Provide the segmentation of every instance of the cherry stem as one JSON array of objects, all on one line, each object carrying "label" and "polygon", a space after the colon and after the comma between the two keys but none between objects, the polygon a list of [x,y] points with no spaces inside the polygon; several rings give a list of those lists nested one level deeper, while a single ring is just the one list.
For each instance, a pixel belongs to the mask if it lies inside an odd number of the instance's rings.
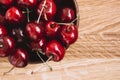
[{"label": "cherry stem", "polygon": [[[3,75],[5,75],[10,72],[16,67],[14,65],[11,69],[6,72],[3,73]],[[16,60],[15,64],[18,64],[19,60],[20,57],[18,57],[17,62]]]},{"label": "cherry stem", "polygon": [[41,51],[43,50],[39,48],[34,48],[31,50],[36,51],[38,51],[40,54],[45,55],[45,53]]},{"label": "cherry stem", "polygon": [[0,48],[3,48],[3,46],[4,45],[0,44]]},{"label": "cherry stem", "polygon": [[39,51],[39,53],[42,53],[40,54],[45,55],[45,53],[41,50],[43,49],[35,49]]},{"label": "cherry stem", "polygon": [[26,8],[27,14],[27,21],[30,22],[29,15],[29,10],[30,9]]},{"label": "cherry stem", "polygon": [[11,69],[6,72],[3,73],[3,75],[5,75],[10,72],[16,67],[14,65]]},{"label": "cherry stem", "polygon": [[41,16],[46,4],[46,0],[44,0],[44,2],[42,6],[42,8],[40,12],[39,16],[37,20],[37,23],[39,23]]},{"label": "cherry stem", "polygon": [[[28,13],[26,11],[22,11],[23,14]],[[29,13],[31,12],[33,11],[29,11]]]},{"label": "cherry stem", "polygon": [[60,25],[70,25],[74,24],[74,22],[79,18],[76,18],[69,23],[57,23]]},{"label": "cherry stem", "polygon": [[78,18],[76,18],[70,23],[75,23],[73,22],[77,21]]},{"label": "cherry stem", "polygon": [[60,25],[71,25],[68,23],[57,23]]},{"label": "cherry stem", "polygon": [[48,21],[48,19],[46,13],[44,15],[45,20]]},{"label": "cherry stem", "polygon": [[50,65],[49,66],[47,62],[51,60],[52,58],[52,56],[51,56],[46,60],[48,61],[44,61],[40,55],[38,51],[37,50],[37,54],[40,59],[41,59],[45,66],[46,65],[50,70],[51,71],[52,71],[52,67]]}]

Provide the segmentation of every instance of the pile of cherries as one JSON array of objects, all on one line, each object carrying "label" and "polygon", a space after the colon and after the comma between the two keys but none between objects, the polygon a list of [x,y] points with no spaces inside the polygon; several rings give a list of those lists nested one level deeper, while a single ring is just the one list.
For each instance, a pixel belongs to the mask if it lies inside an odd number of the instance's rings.
[{"label": "pile of cherries", "polygon": [[35,60],[40,57],[44,60],[52,60],[56,62],[61,61],[63,58],[65,54],[66,49],[77,40],[78,36],[77,16],[75,7],[74,0],[0,0],[0,57],[4,57],[8,56],[8,59],[11,64],[16,67],[25,67],[28,63],[30,61]]}]

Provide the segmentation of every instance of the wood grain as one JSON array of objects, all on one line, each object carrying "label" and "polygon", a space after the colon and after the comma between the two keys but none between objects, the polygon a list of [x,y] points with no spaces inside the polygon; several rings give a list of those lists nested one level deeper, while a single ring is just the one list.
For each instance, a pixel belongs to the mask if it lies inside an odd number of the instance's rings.
[{"label": "wood grain", "polygon": [[[17,68],[16,68],[8,74],[4,76],[3,77],[3,72],[7,71],[12,67],[6,59],[1,58],[0,61],[0,79],[3,80],[51,80],[120,80],[120,0],[76,0],[78,4],[79,8],[80,19],[79,26],[79,37],[76,43],[70,46],[70,47],[67,51],[65,57],[62,61],[57,63],[50,61],[49,64],[53,67],[53,71],[52,72],[48,70],[49,69],[42,64],[44,63],[34,64],[30,64],[26,67],[21,69]],[[30,73],[34,72],[33,73],[33,74]]]}]

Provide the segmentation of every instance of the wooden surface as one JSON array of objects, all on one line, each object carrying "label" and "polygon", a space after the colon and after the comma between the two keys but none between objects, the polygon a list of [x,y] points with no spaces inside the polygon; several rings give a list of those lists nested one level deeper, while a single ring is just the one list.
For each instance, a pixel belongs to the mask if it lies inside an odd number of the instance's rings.
[{"label": "wooden surface", "polygon": [[[37,64],[30,64],[26,67],[21,69],[17,68],[16,68],[8,74],[4,76],[3,77],[3,72],[5,72],[9,70],[12,66],[8,63],[7,59],[0,59],[0,79],[3,80],[120,80],[120,0],[77,0],[77,1],[79,8],[80,19],[79,34],[79,38],[75,44],[73,45],[68,49],[64,59],[61,62],[55,63],[51,61],[49,63],[53,68],[52,72],[48,70],[48,68],[41,63]],[[31,74],[32,70],[35,73]]]}]

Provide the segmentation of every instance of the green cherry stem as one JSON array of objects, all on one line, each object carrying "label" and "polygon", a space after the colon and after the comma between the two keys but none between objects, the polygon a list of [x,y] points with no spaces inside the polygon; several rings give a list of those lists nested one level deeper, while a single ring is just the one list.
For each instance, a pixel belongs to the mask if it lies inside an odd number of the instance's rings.
[{"label": "green cherry stem", "polygon": [[15,67],[14,65],[11,69],[10,67],[10,71],[9,69],[8,71],[3,73],[3,75],[7,75],[6,74],[11,72]]},{"label": "green cherry stem", "polygon": [[[24,14],[28,13],[26,11],[22,11],[23,15]],[[29,13],[31,12],[33,11],[29,11]]]},{"label": "green cherry stem", "polygon": [[4,45],[0,44],[0,48],[3,48],[3,46]]},{"label": "green cherry stem", "polygon": [[39,14],[37,21],[37,23],[39,23],[41,16],[46,4],[46,0],[44,0],[44,2],[42,6],[42,8]]},{"label": "green cherry stem", "polygon": [[30,9],[26,8],[27,14],[27,21],[30,22],[29,15],[29,10]]},{"label": "green cherry stem", "polygon": [[77,21],[78,18],[76,18],[72,21],[70,22],[73,23],[76,21]]},{"label": "green cherry stem", "polygon": [[49,57],[47,61],[44,61],[40,55],[38,51],[37,50],[37,54],[40,59],[41,59],[45,66],[46,65],[50,70],[51,71],[52,71],[52,67],[50,65],[49,66],[47,62],[51,60],[52,58],[52,56]]},{"label": "green cherry stem", "polygon": [[[10,71],[9,69],[8,71],[3,73],[3,75],[7,75],[6,74],[11,72],[15,67],[14,65],[11,69],[10,67]],[[18,57],[17,61],[14,63],[17,64],[20,62],[19,58],[21,57]]]},{"label": "green cherry stem", "polygon": [[74,23],[78,18],[76,18],[69,23],[57,23],[60,25],[73,25]]},{"label": "green cherry stem", "polygon": [[46,13],[44,13],[44,17],[47,22],[48,20]]}]

